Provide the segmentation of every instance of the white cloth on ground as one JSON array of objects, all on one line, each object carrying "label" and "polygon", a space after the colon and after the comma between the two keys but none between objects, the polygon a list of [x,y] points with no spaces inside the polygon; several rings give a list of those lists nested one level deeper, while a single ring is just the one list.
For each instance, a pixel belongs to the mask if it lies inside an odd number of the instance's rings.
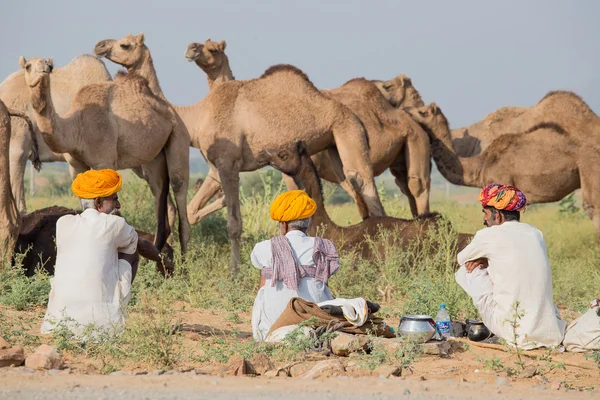
[{"label": "white cloth on ground", "polygon": [[[264,286],[259,290],[254,303],[252,314],[252,322],[253,336],[256,341],[263,341],[271,326],[283,312],[289,301],[295,296],[316,303],[334,299],[326,284],[312,277],[305,277],[300,279],[298,291],[292,290],[284,286],[283,281],[276,281],[275,286],[271,286],[271,280],[267,279]],[[314,265],[313,256],[315,238],[306,236],[302,231],[294,230],[286,234],[293,250],[301,265],[310,266]],[[252,264],[259,269],[272,267],[272,253],[270,240],[266,240],[255,245],[251,255]]]},{"label": "white cloth on ground", "polygon": [[118,329],[124,321],[125,315],[124,308],[129,301],[132,277],[132,267],[127,261],[118,259],[118,253],[134,254],[137,249],[138,236],[134,228],[127,224],[122,217],[100,213],[93,209],[88,209],[78,215],[67,215],[60,218],[56,226],[56,237],[57,257],[54,276],[51,280],[51,288],[48,307],[41,329],[41,333],[50,333],[61,320],[77,334],[82,333],[85,326],[90,324],[107,329]]},{"label": "white cloth on ground", "polygon": [[332,300],[321,302],[317,304],[320,307],[328,305],[338,306],[342,308],[345,319],[353,325],[359,327],[365,323],[369,315],[369,311],[366,300],[363,298],[357,298],[349,299],[337,298]]},{"label": "white cloth on ground", "polygon": [[[559,346],[564,336],[566,323],[562,320],[553,300],[552,275],[548,260],[545,242],[542,233],[531,225],[515,221],[509,221],[478,231],[472,241],[457,257],[460,267],[455,276],[458,283],[471,297],[485,324],[493,333],[509,342],[513,342],[513,330],[509,321],[513,320],[513,305],[518,301],[520,310],[524,315],[518,322],[517,332],[518,336],[516,345],[524,349]],[[489,266],[486,270],[476,270],[469,275],[464,267],[465,262],[487,257]]]},{"label": "white cloth on ground", "polygon": [[568,352],[584,352],[592,350],[600,350],[600,306],[597,300],[591,302],[591,308],[580,317],[569,324],[566,329],[563,345]]}]

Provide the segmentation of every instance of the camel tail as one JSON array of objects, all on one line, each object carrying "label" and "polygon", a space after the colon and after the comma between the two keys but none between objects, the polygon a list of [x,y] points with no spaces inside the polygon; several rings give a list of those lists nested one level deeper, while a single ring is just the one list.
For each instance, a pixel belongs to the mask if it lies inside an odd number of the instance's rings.
[{"label": "camel tail", "polygon": [[31,154],[29,158],[32,163],[33,167],[39,172],[42,166],[42,163],[39,157],[39,148],[37,138],[33,125],[29,117],[25,114],[19,111],[12,109],[8,109],[9,115],[12,117],[22,118],[27,124],[29,128],[29,131],[32,142]]}]

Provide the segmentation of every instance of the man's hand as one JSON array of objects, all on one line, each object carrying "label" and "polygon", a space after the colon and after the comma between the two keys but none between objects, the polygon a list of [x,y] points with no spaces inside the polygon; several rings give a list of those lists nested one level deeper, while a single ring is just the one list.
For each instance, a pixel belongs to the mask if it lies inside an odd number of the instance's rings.
[{"label": "man's hand", "polygon": [[479,258],[479,259],[468,261],[465,263],[465,267],[468,273],[472,272],[477,268],[483,269],[488,267],[488,259],[486,258]]}]

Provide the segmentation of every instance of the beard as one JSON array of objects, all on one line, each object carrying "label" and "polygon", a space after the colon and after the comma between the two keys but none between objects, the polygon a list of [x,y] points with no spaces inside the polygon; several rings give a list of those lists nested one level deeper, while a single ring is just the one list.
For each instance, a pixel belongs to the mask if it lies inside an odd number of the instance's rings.
[{"label": "beard", "polygon": [[120,209],[115,208],[109,212],[109,215],[112,215],[121,216],[119,210]]}]

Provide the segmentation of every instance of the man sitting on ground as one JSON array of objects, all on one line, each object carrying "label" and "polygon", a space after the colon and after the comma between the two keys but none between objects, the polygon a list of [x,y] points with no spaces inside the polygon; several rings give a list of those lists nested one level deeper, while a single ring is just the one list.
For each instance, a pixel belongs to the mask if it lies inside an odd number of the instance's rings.
[{"label": "man sitting on ground", "polygon": [[126,223],[122,217],[114,215],[121,208],[117,193],[121,189],[122,181],[119,172],[108,170],[91,170],[78,175],[72,184],[72,190],[80,199],[83,210],[82,214],[62,216],[56,223],[56,240],[57,256],[54,276],[51,280],[51,289],[47,312],[41,328],[41,333],[50,333],[60,321],[76,333],[81,333],[84,327],[90,324],[112,330],[120,328],[124,321],[125,315],[124,309],[129,301],[131,284],[136,274],[139,260],[137,249],[138,237],[134,228]]},{"label": "man sitting on ground", "polygon": [[[556,346],[562,344],[566,323],[561,319],[553,300],[552,274],[549,264],[545,242],[542,233],[533,226],[520,222],[520,212],[526,205],[526,196],[515,187],[496,184],[490,184],[482,190],[479,199],[483,208],[485,229],[478,231],[469,245],[457,256],[460,267],[456,274],[456,279],[459,284],[471,297],[485,324],[496,336],[514,344],[514,333],[511,322],[517,322],[516,332],[518,336],[515,344],[524,349]],[[515,312],[524,315],[515,319]],[[518,302],[518,311],[513,310]]]},{"label": "man sitting on ground", "polygon": [[316,237],[307,237],[306,232],[310,223],[310,218],[316,211],[316,204],[303,190],[293,190],[279,195],[272,204],[270,210],[270,217],[279,223],[280,236],[256,244],[251,254],[251,260],[254,266],[261,270],[260,288],[254,303],[252,318],[253,336],[256,341],[264,341],[267,333],[273,324],[277,320],[293,297],[298,297],[316,303],[334,299],[327,285],[328,279],[339,270],[339,259],[334,244],[328,240]]}]

